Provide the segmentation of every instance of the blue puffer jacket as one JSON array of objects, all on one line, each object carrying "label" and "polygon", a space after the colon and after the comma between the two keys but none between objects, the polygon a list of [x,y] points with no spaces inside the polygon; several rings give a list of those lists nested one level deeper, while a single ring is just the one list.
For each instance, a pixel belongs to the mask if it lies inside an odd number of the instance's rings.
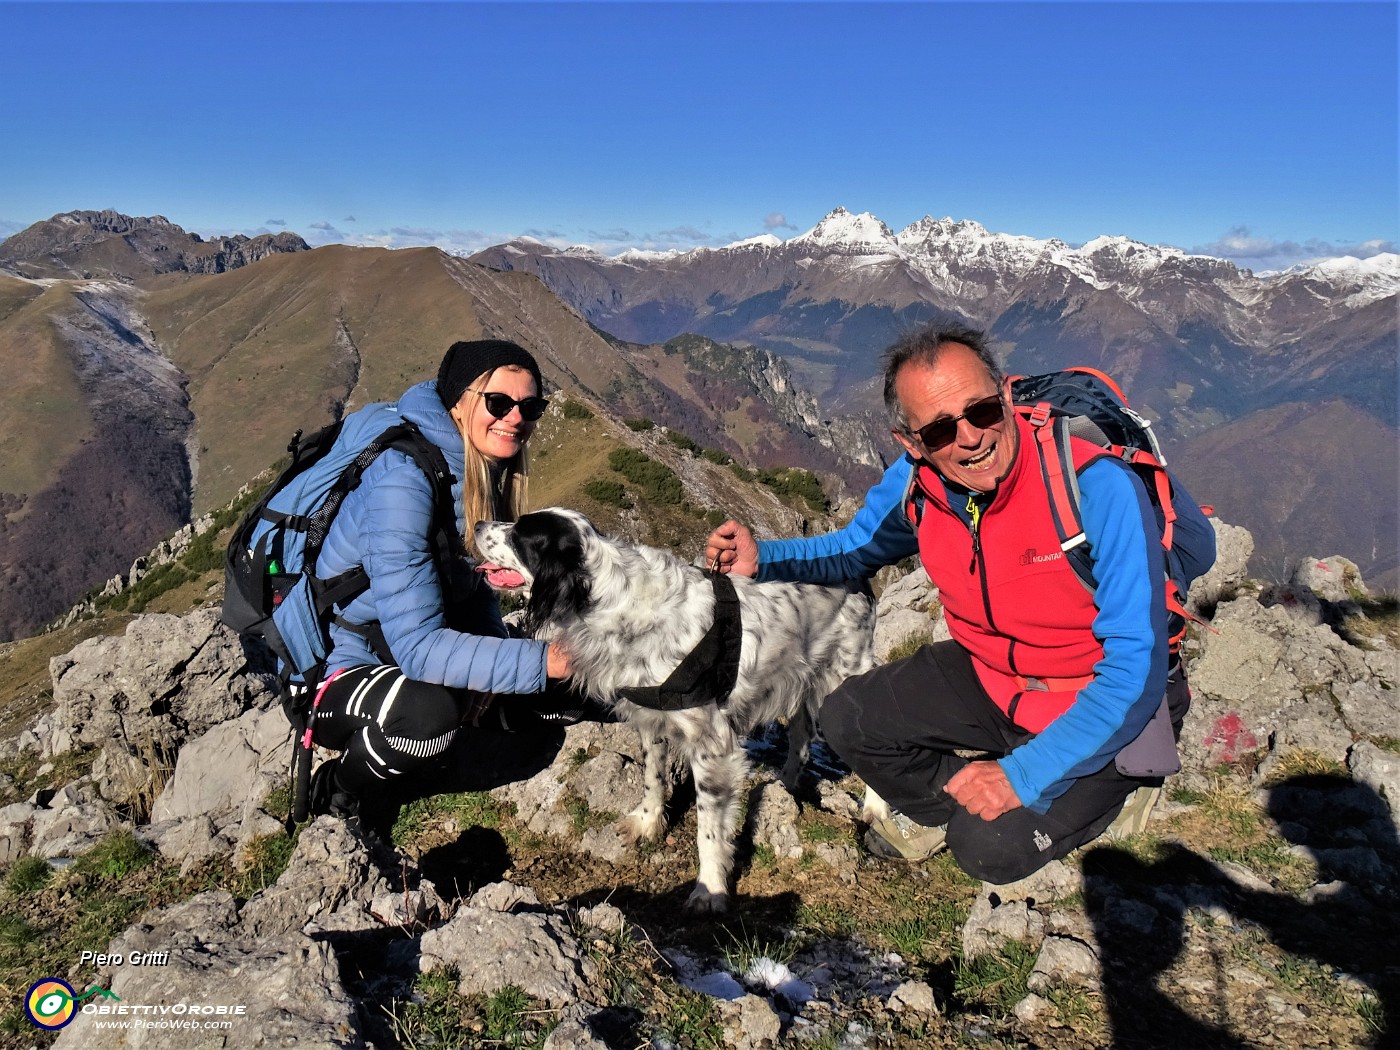
[{"label": "blue puffer jacket", "polygon": [[[373,462],[334,518],[318,564],[318,575],[328,578],[362,564],[370,579],[370,588],[344,609],[344,618],[354,623],[379,622],[393,658],[410,679],[492,693],[535,693],[545,689],[545,642],[507,637],[495,594],[482,582],[468,593],[455,630],[446,625],[438,575],[431,552],[432,486],[425,474],[405,454],[389,449]],[[461,434],[441,404],[434,380],[411,387],[398,402],[399,413],[442,450],[455,477],[453,496],[463,536],[469,524],[461,520],[461,479],[465,465]],[[333,625],[328,670],[381,663],[361,636]]]}]

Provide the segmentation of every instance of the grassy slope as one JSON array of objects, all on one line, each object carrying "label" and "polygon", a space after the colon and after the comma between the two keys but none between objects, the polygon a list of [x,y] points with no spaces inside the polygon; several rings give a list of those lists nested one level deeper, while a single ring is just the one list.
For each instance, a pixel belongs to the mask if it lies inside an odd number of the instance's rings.
[{"label": "grassy slope", "polygon": [[52,319],[73,309],[73,298],[65,285],[46,288],[0,276],[0,370],[6,378],[0,386],[0,446],[7,450],[0,458],[0,492],[34,493],[50,484],[57,465],[67,459],[91,432],[92,424],[65,349],[56,336]]},{"label": "grassy slope", "polygon": [[341,411],[377,400],[392,400],[411,384],[433,377],[444,350],[455,340],[495,335],[516,339],[537,352],[548,380],[567,386],[602,387],[623,367],[612,349],[535,281],[520,275],[495,274],[428,248],[397,251],[330,246],[312,252],[272,257],[252,266],[208,278],[156,281],[145,306],[158,339],[178,366],[189,375],[192,406],[199,423],[200,468],[195,499],[196,511],[224,504],[243,482],[279,455],[294,429],[325,425]]},{"label": "grassy slope", "polygon": [[153,291],[146,304],[154,331],[174,362],[190,376],[191,405],[199,422],[200,471],[195,500],[197,512],[225,503],[244,482],[278,456],[295,428],[311,429],[331,421],[343,406],[395,398],[408,385],[430,375],[450,338],[480,333],[470,302],[441,285],[436,251],[374,252],[334,246],[309,253],[270,257],[259,264]]}]

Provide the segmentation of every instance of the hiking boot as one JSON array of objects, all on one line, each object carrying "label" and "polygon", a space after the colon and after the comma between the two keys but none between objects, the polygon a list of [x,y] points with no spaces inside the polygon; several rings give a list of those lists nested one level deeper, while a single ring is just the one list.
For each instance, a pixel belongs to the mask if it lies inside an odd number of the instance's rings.
[{"label": "hiking boot", "polygon": [[336,757],[323,762],[312,774],[308,795],[308,810],[311,817],[330,815],[344,820],[349,829],[367,842],[380,842],[391,846],[391,832],[400,808],[398,804],[381,800],[368,801],[339,788],[336,779],[340,759]]},{"label": "hiking boot", "polygon": [[331,813],[333,796],[336,792],[335,777],[339,764],[339,758],[335,757],[322,762],[311,775],[307,795],[307,811],[310,818]]},{"label": "hiking boot", "polygon": [[1105,835],[1111,840],[1117,840],[1141,833],[1146,829],[1152,811],[1161,794],[1161,786],[1149,786],[1145,785],[1138,788],[1126,799],[1120,812],[1106,830]]},{"label": "hiking boot", "polygon": [[947,825],[928,827],[921,825],[900,812],[893,812],[889,818],[877,817],[866,831],[863,841],[870,853],[884,858],[911,861],[921,861],[942,851],[946,846]]},{"label": "hiking boot", "polygon": [[400,809],[399,804],[365,799],[347,792],[336,792],[332,798],[330,814],[344,820],[348,829],[369,845],[379,843],[392,848],[392,830]]}]

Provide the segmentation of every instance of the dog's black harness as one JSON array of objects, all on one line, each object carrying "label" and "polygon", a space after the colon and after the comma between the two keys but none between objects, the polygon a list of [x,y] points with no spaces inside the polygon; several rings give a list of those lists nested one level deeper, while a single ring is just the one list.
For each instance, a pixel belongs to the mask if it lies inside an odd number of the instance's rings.
[{"label": "dog's black harness", "polygon": [[715,620],[697,645],[659,686],[628,687],[617,690],[621,698],[640,706],[663,711],[673,711],[714,704],[724,708],[737,682],[742,644],[742,626],[740,605],[733,583],[726,574],[713,571],[710,575],[715,597]]}]

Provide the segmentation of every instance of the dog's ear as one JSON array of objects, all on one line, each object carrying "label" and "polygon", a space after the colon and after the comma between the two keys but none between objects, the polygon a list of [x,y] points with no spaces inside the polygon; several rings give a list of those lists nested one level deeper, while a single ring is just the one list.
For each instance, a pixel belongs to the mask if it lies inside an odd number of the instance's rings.
[{"label": "dog's ear", "polygon": [[584,539],[575,524],[563,516],[547,512],[538,512],[521,517],[511,531],[510,541],[533,577],[524,619],[527,632],[533,634],[542,625],[585,613],[592,603],[585,561]]}]

